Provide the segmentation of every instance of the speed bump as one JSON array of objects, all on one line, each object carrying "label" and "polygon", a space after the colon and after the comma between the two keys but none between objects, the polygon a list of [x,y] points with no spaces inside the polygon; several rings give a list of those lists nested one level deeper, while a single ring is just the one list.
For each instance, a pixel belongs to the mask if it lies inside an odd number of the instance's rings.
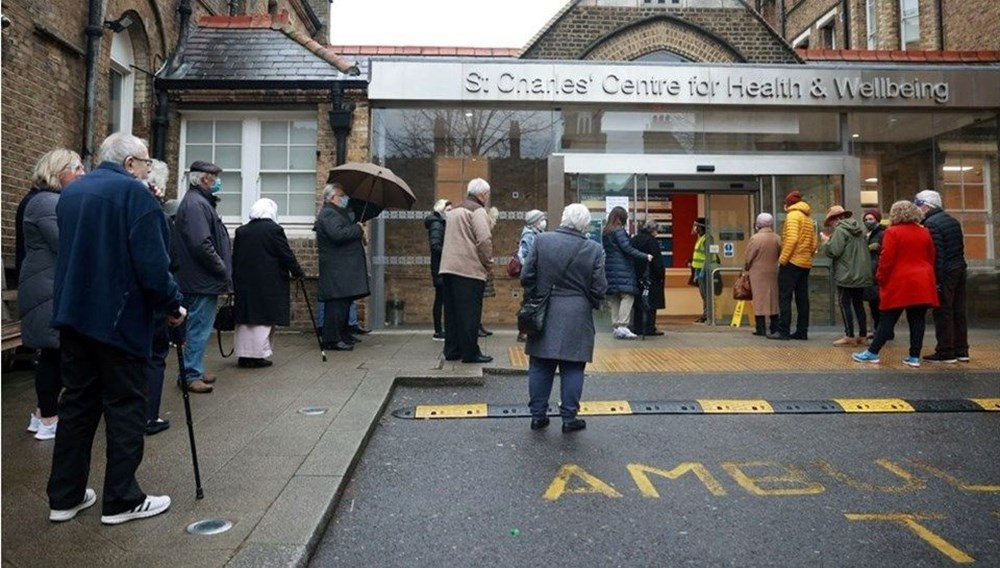
[{"label": "speed bump", "polygon": [[[601,401],[581,401],[578,415],[597,416],[653,415],[754,414],[846,414],[924,413],[959,412],[1000,412],[1000,399],[990,398],[956,399],[908,399],[889,398],[867,399],[841,398],[826,400],[702,399],[696,400],[631,401],[625,400]],[[527,404],[495,404],[479,403],[452,405],[422,405],[400,408],[392,412],[393,416],[403,419],[513,418],[522,418],[531,416]],[[558,404],[551,404],[545,413],[550,416],[559,416]]]}]

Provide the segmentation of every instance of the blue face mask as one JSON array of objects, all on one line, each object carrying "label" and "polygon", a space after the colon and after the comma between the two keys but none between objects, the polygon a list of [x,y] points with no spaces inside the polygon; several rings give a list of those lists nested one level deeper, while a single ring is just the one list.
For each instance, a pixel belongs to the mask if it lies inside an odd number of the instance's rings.
[{"label": "blue face mask", "polygon": [[345,195],[340,198],[340,207],[343,208],[347,208],[348,205],[350,201],[349,197]]},{"label": "blue face mask", "polygon": [[214,194],[221,192],[223,188],[223,184],[222,180],[217,178],[213,184],[210,189],[211,193]]}]

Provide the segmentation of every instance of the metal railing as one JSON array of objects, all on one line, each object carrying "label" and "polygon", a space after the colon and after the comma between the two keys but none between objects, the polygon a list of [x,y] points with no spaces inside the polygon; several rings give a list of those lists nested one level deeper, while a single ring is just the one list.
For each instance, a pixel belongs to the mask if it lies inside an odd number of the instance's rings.
[{"label": "metal railing", "polygon": [[[712,271],[707,283],[705,303],[707,303],[706,307],[709,325],[715,326],[714,302],[712,300],[715,295],[715,290],[714,279],[716,273],[727,272],[739,273],[743,272],[743,268],[733,267],[716,267]],[[827,278],[829,289],[829,300],[828,304],[829,322],[830,326],[836,325],[836,318],[835,314],[836,306],[836,287],[833,275],[832,266],[822,265],[814,265],[810,271],[817,269],[825,269],[827,272]]]}]

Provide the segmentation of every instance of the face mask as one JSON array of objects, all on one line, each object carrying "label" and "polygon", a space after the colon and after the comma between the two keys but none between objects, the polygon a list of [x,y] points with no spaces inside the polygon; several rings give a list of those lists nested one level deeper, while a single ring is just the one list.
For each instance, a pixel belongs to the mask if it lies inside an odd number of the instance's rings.
[{"label": "face mask", "polygon": [[873,231],[879,224],[880,223],[874,220],[865,220],[864,223],[866,227],[869,231]]},{"label": "face mask", "polygon": [[223,184],[222,180],[217,178],[212,186],[211,186],[210,190],[213,194],[221,192],[223,188]]},{"label": "face mask", "polygon": [[547,227],[547,220],[544,219],[540,221],[539,226],[540,230],[545,231]]},{"label": "face mask", "polygon": [[339,204],[341,208],[347,208],[348,205],[350,200],[349,196],[344,195],[346,196],[341,196],[339,200]]}]

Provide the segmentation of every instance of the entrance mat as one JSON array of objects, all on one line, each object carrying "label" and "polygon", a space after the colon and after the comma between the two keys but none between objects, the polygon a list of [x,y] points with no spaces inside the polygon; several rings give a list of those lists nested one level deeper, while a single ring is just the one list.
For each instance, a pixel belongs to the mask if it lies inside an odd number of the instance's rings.
[{"label": "entrance mat", "polygon": [[[944,399],[885,399],[779,400],[709,399],[662,401],[581,401],[578,416],[603,416],[676,414],[857,414],[971,412],[1000,412],[1000,398]],[[407,419],[509,418],[526,418],[531,416],[527,404],[495,404],[479,403],[456,405],[421,405],[401,408],[391,412],[396,418]],[[559,416],[558,406],[550,405],[547,412],[548,416]]]},{"label": "entrance mat", "polygon": [[[737,372],[760,371],[796,371],[891,370],[907,369],[914,372],[933,371],[1000,370],[1000,348],[974,346],[971,351],[971,360],[965,363],[947,364],[924,362],[920,368],[907,367],[901,360],[908,354],[906,347],[887,347],[880,352],[881,364],[859,363],[851,360],[851,353],[861,348],[816,347],[806,346],[798,342],[784,342],[779,346],[773,346],[774,342],[770,345],[747,347],[649,347],[595,348],[594,361],[586,366],[589,373]],[[528,357],[521,346],[513,346],[508,352],[512,368],[528,369]]]}]

